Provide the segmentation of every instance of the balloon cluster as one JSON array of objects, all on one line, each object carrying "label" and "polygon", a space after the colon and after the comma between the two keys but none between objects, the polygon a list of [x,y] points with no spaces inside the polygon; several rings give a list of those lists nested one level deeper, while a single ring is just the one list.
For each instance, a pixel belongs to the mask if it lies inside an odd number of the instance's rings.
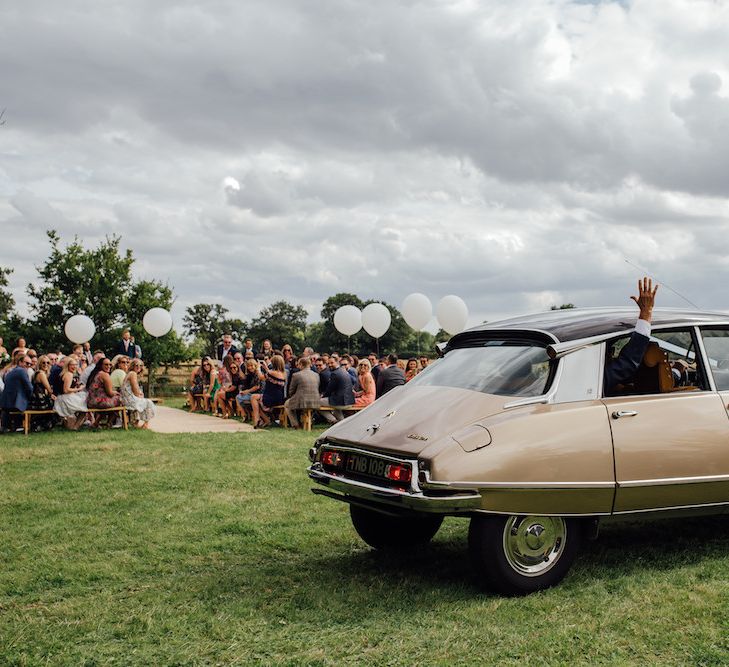
[{"label": "balloon cluster", "polygon": [[[380,338],[387,332],[391,323],[391,314],[387,307],[380,303],[371,303],[362,310],[352,305],[341,306],[334,314],[333,322],[336,329],[342,334],[348,336],[354,335],[362,329],[375,338]],[[442,298],[436,306],[436,316],[440,327],[453,336],[465,329],[468,317],[468,309],[464,301],[459,296],[449,295]],[[422,331],[432,319],[433,310],[430,298],[420,293],[412,293],[403,300],[401,311],[405,322],[416,331]]]},{"label": "balloon cluster", "polygon": [[[95,326],[92,320],[86,315],[77,314],[69,318],[64,327],[65,334],[70,341],[76,344],[84,343],[90,340],[95,334]],[[160,337],[166,335],[172,328],[173,324],[171,314],[166,309],[160,308],[152,308],[146,312],[143,318],[143,325],[146,332],[154,337]]]}]

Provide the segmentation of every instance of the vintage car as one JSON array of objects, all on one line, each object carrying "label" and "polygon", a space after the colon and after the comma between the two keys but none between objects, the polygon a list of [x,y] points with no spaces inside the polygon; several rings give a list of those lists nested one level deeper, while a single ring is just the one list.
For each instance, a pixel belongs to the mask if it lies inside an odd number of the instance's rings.
[{"label": "vintage car", "polygon": [[565,309],[486,324],[456,335],[441,349],[441,357],[404,386],[392,390],[364,410],[332,426],[319,437],[310,453],[309,477],[317,483],[313,492],[349,503],[352,523],[363,540],[375,548],[416,548],[434,537],[445,516],[470,517],[469,546],[477,578],[481,586],[507,594],[524,594],[556,584],[565,576],[584,538],[597,536],[598,522],[609,518],[720,512],[729,508],[729,314],[655,309],[650,344],[632,379],[612,387],[604,387],[606,371],[617,361],[636,324],[636,309]]}]

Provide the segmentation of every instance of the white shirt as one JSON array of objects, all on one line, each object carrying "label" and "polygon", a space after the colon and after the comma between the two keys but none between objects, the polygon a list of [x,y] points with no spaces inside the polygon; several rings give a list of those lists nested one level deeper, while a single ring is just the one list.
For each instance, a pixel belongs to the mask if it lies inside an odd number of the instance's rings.
[{"label": "white shirt", "polygon": [[650,337],[651,333],[651,324],[647,321],[642,319],[638,319],[636,323],[635,330],[637,333],[647,336],[645,337]]}]

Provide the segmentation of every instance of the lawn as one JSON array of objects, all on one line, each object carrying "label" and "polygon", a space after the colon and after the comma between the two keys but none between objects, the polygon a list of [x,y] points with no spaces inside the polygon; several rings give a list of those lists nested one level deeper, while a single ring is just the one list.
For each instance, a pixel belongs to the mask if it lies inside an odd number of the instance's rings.
[{"label": "lawn", "polygon": [[604,527],[598,542],[589,543],[562,586],[520,600],[488,596],[475,588],[469,576],[465,520],[448,519],[430,548],[402,557],[374,553],[359,540],[350,525],[346,505],[312,495],[305,471],[312,434],[275,429],[264,433],[165,435],[135,431],[0,436],[0,665],[186,665],[213,664],[332,665],[611,664],[729,664],[729,520],[725,517]]}]

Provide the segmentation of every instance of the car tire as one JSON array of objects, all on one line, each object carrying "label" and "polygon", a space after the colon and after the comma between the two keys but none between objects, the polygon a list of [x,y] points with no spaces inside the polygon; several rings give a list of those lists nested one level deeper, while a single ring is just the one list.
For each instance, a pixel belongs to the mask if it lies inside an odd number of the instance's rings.
[{"label": "car tire", "polygon": [[443,522],[443,516],[422,514],[402,516],[393,516],[355,505],[350,505],[350,514],[353,526],[360,537],[370,546],[377,549],[403,549],[428,543],[435,535]]},{"label": "car tire", "polygon": [[477,515],[471,519],[468,540],[473,569],[478,583],[484,589],[507,595],[524,595],[556,585],[564,578],[578,553],[582,537],[582,526],[578,520],[558,517],[528,516]]}]

